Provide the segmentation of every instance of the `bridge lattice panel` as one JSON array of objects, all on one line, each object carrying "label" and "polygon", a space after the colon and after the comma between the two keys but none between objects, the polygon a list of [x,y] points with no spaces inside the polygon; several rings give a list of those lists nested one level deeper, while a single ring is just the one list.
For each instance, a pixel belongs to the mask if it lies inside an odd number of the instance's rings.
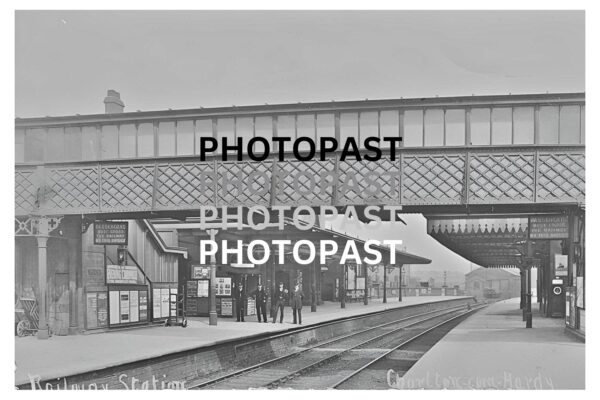
[{"label": "bridge lattice panel", "polygon": [[382,158],[379,162],[351,161],[339,162],[339,171],[338,202],[342,204],[366,204],[373,203],[398,204],[399,198],[399,161],[391,161],[389,158]]},{"label": "bridge lattice panel", "polygon": [[269,205],[270,199],[271,163],[263,162],[257,162],[244,161],[240,162],[223,162],[219,164],[217,168],[218,179],[217,206],[230,205],[234,206],[241,205],[249,206],[256,205]]},{"label": "bridge lattice panel", "polygon": [[540,153],[538,164],[538,179],[537,202],[557,202],[572,201],[583,202],[585,198],[585,155],[582,153],[555,152],[551,153]]},{"label": "bridge lattice panel", "polygon": [[534,192],[534,153],[505,153],[487,154],[471,153],[470,158],[470,170],[469,203],[504,203],[533,202]]},{"label": "bridge lattice panel", "polygon": [[101,207],[102,211],[144,211],[152,209],[152,205],[154,181],[154,164],[127,164],[125,165],[111,165],[103,166],[101,170],[101,180],[102,200]]},{"label": "bridge lattice panel", "polygon": [[460,204],[463,198],[465,169],[465,158],[464,154],[429,153],[425,154],[404,155],[402,167],[402,204]]},{"label": "bridge lattice panel", "polygon": [[73,212],[88,210],[97,207],[99,202],[98,167],[93,165],[76,168],[50,168],[47,174],[47,179],[53,195],[49,197],[46,207],[57,209],[64,209]]},{"label": "bridge lattice panel", "polygon": [[290,160],[277,163],[277,169],[276,192],[275,203],[282,205],[330,205],[333,194],[333,175],[335,172],[335,162],[332,160],[303,162],[295,160]]},{"label": "bridge lattice panel", "polygon": [[15,215],[28,215],[35,206],[37,187],[34,172],[34,170],[15,170]]},{"label": "bridge lattice panel", "polygon": [[182,209],[197,208],[201,205],[214,204],[215,194],[215,180],[214,167],[213,163],[181,162],[170,162],[168,163],[161,163],[157,165],[156,209]]}]

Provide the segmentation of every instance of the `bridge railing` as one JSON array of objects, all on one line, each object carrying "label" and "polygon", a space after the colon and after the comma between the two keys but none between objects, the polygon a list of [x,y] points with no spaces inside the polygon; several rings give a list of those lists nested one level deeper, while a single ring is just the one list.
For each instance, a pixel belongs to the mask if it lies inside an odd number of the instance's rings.
[{"label": "bridge railing", "polygon": [[262,162],[244,161],[221,161],[217,156],[202,163],[197,157],[151,158],[135,160],[117,160],[17,165],[15,171],[15,207],[17,216],[38,212],[50,215],[134,212],[183,211],[193,212],[201,205],[233,206],[272,205],[334,205],[391,204],[411,206],[584,203],[585,199],[585,149],[583,145],[522,145],[518,146],[465,146],[426,148],[404,148],[398,151],[399,156],[394,162],[385,157],[375,162],[348,160],[340,161],[337,156],[324,161],[268,160]]}]

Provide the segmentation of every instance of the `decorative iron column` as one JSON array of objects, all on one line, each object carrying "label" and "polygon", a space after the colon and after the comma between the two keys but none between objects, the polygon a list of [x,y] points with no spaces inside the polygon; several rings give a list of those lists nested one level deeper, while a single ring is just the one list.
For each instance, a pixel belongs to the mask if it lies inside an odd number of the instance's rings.
[{"label": "decorative iron column", "polygon": [[387,303],[387,266],[385,265],[383,265],[383,303]]},{"label": "decorative iron column", "polygon": [[[216,291],[217,287],[216,278],[216,256],[211,254],[210,261],[210,280],[209,307],[209,325],[213,325],[216,326],[218,321],[216,307]],[[219,231],[215,229],[210,229],[206,231],[210,236],[210,240],[214,242],[216,241],[216,235]]]},{"label": "decorative iron column", "polygon": [[402,272],[403,264],[400,264],[399,267],[399,302],[402,302]]}]

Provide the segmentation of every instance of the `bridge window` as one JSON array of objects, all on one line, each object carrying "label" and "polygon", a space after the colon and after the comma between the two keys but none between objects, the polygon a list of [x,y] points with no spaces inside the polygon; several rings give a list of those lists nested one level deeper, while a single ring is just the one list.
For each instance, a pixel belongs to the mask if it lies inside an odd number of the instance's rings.
[{"label": "bridge window", "polygon": [[424,146],[444,146],[444,110],[429,109],[425,111],[425,127]]},{"label": "bridge window", "polygon": [[255,130],[255,137],[261,137],[269,139],[273,137],[273,123],[271,117],[256,117],[254,122]]},{"label": "bridge window", "polygon": [[360,147],[364,147],[363,142],[366,138],[371,137],[379,137],[378,114],[377,112],[364,112],[359,115],[360,136],[358,143]]},{"label": "bridge window", "polygon": [[423,110],[407,110],[404,114],[404,146],[409,147],[423,146]]},{"label": "bridge window", "polygon": [[59,161],[63,161],[65,156],[64,149],[65,144],[64,135],[64,128],[49,128],[48,131],[46,154],[47,161],[52,162]]},{"label": "bridge window", "polygon": [[192,155],[194,150],[194,122],[190,120],[184,121],[177,121],[177,130],[176,134],[177,138],[176,142],[177,144],[177,155]]},{"label": "bridge window", "polygon": [[98,129],[94,126],[84,126],[82,129],[81,152],[83,160],[98,160],[98,149],[99,145],[98,136]]},{"label": "bridge window", "polygon": [[15,161],[16,163],[20,163],[24,162],[25,158],[24,154],[25,148],[25,131],[22,129],[17,129],[15,132]]},{"label": "bridge window", "polygon": [[158,130],[158,156],[171,156],[175,155],[176,151],[176,141],[175,122],[160,122]]},{"label": "bridge window", "polygon": [[139,125],[137,135],[137,157],[150,157],[154,156],[154,123],[143,123]]},{"label": "bridge window", "polygon": [[559,118],[558,107],[554,106],[542,106],[539,110],[539,144],[554,144],[558,143],[558,138]]},{"label": "bridge window", "polygon": [[486,108],[475,108],[471,110],[470,123],[471,141],[471,145],[490,145],[491,128],[490,119],[490,109]]},{"label": "bridge window", "polygon": [[222,118],[217,120],[217,138],[219,142],[218,148],[222,148],[221,143],[223,137],[227,138],[229,144],[233,144],[235,141],[235,133],[234,131],[235,127],[233,118]]},{"label": "bridge window", "polygon": [[[291,115],[284,115],[277,117],[277,137],[288,137],[294,139],[295,137],[295,116]],[[289,144],[285,147],[288,148]]]},{"label": "bridge window", "polygon": [[346,140],[346,139],[350,137],[354,137],[358,142],[358,113],[341,113],[340,116],[340,143],[342,147]]},{"label": "bridge window", "polygon": [[576,144],[580,143],[580,123],[581,119],[580,114],[580,106],[562,106],[560,109],[560,144]]},{"label": "bridge window", "polygon": [[69,160],[78,161],[82,160],[82,142],[81,127],[67,127],[65,130],[65,159]]},{"label": "bridge window", "polygon": [[134,124],[127,124],[119,126],[119,158],[131,158],[136,156],[136,128]]},{"label": "bridge window", "polygon": [[581,106],[581,121],[580,125],[581,129],[581,143],[584,144],[585,142],[585,106]]},{"label": "bridge window", "polygon": [[[201,120],[195,120],[195,144],[196,142],[195,154],[200,154],[200,142],[199,137],[213,137],[213,124],[212,119],[203,119]],[[220,145],[216,148],[220,149]]]},{"label": "bridge window", "polygon": [[[315,124],[314,115],[297,115],[297,137],[310,137],[314,142],[315,138]],[[299,150],[304,151],[308,151],[310,148],[308,143],[303,143],[299,146]]]},{"label": "bridge window", "polygon": [[507,145],[512,143],[512,108],[494,108],[492,111],[492,145]]},{"label": "bridge window", "polygon": [[101,129],[101,159],[114,159],[118,157],[118,130],[117,126],[111,125],[104,125]]},{"label": "bridge window", "polygon": [[513,109],[513,125],[514,135],[513,144],[534,144],[534,111],[533,107],[518,107]]},{"label": "bridge window", "polygon": [[461,146],[465,145],[465,110],[461,109],[451,109],[446,111],[445,119],[446,129],[446,145],[451,146]]},{"label": "bridge window", "polygon": [[242,118],[236,118],[236,138],[242,138],[244,144],[247,144],[250,139],[254,137],[254,132],[253,121],[251,117],[244,117]]},{"label": "bridge window", "polygon": [[335,118],[333,114],[317,114],[317,138],[328,137],[335,138]]},{"label": "bridge window", "polygon": [[44,156],[46,133],[45,129],[36,128],[27,130],[25,136],[25,162],[44,162]]},{"label": "bridge window", "polygon": [[379,117],[379,121],[380,137],[398,137],[400,133],[399,128],[399,111],[382,111]]}]

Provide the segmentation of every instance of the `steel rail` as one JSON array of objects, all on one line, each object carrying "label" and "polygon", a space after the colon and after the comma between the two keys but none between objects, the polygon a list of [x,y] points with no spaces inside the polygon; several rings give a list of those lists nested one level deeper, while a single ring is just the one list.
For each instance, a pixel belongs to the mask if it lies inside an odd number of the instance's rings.
[{"label": "steel rail", "polygon": [[[298,351],[268,360],[221,376],[187,387],[190,389],[198,389],[208,387],[245,374],[256,370],[268,365],[284,360],[293,358],[312,350],[322,347],[362,334],[391,325],[401,323],[408,320],[436,313],[444,314],[450,312],[454,312],[466,306],[460,305],[437,310],[417,314],[381,324],[365,329],[345,335],[339,336],[321,343],[302,349]],[[314,326],[299,330],[295,330],[291,332],[279,333],[270,337],[258,340],[258,341],[271,340],[280,337],[288,336],[296,333],[300,331],[314,329]],[[369,314],[362,317],[365,318],[374,314]],[[348,320],[361,319],[355,317]],[[328,323],[323,326],[332,325]],[[401,330],[408,326],[404,326]],[[377,312],[379,314],[384,312]],[[437,315],[434,318],[440,315]]]},{"label": "steel rail", "polygon": [[393,352],[422,336],[454,320],[481,309],[487,306],[487,304],[481,306],[475,307],[463,313],[448,319],[437,324],[417,334],[412,337],[405,340],[398,345],[382,354],[377,357],[345,377],[328,388],[329,389],[335,389],[345,382],[380,360],[386,357]]}]

